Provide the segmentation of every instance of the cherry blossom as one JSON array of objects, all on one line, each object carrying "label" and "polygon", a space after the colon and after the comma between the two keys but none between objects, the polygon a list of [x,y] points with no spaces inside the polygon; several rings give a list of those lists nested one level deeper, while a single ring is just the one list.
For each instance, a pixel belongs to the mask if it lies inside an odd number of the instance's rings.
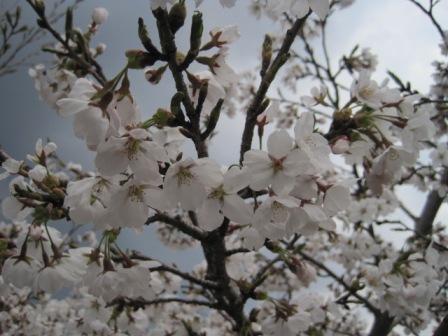
[{"label": "cherry blossom", "polygon": [[103,112],[100,108],[90,105],[90,98],[97,92],[90,81],[84,78],[81,78],[76,81],[67,98],[63,98],[57,101],[61,116],[75,116],[74,123],[74,132],[77,137],[86,141],[87,147],[92,150],[95,150],[105,137],[109,125],[108,121]]},{"label": "cherry blossom", "polygon": [[[68,10],[62,35],[50,17],[44,1],[29,1],[41,28],[57,41],[45,48],[53,55],[51,66],[34,65],[28,72],[40,98],[61,116],[74,118],[74,135],[84,141],[94,158],[93,172],[68,158],[54,142],[38,140],[24,160],[0,148],[1,178],[8,186],[1,205],[0,242],[2,261],[0,280],[0,328],[6,335],[294,335],[389,335],[446,333],[448,236],[443,215],[447,190],[448,152],[446,131],[447,35],[436,14],[438,2],[414,6],[429,18],[440,36],[439,57],[433,64],[433,83],[427,90],[390,70],[383,82],[376,82],[380,60],[363,42],[332,56],[328,21],[337,24],[340,11],[351,6],[355,0],[249,0],[249,12],[257,18],[268,15],[272,28],[261,21],[260,32],[266,36],[253,71],[242,73],[234,69],[235,43],[241,34],[237,25],[209,28],[209,17],[201,12],[203,1],[151,0],[147,10],[153,22],[137,20],[136,38],[117,69],[103,68],[101,54],[110,52],[101,41],[100,28],[108,20],[108,9],[95,8],[83,27],[73,28],[75,10]],[[146,78],[143,89],[153,98],[148,107],[135,99],[137,77]],[[242,139],[237,151],[220,133],[224,118],[233,125],[228,134]],[[215,5],[231,14],[237,0],[214,0]],[[132,235],[153,246],[154,241],[168,250],[138,247]],[[160,96],[156,92],[165,81],[171,83]],[[414,195],[418,195],[421,206],[416,207]]]},{"label": "cherry blossom", "polygon": [[237,195],[237,192],[247,186],[247,175],[245,171],[242,171],[238,168],[234,167],[229,169],[219,182],[214,186],[210,188],[210,191],[206,199],[198,211],[198,219],[201,226],[208,230],[213,230],[220,226],[223,222],[224,216],[237,223],[242,224],[249,224],[252,218],[251,210],[241,197]]},{"label": "cherry blossom", "polygon": [[303,151],[293,148],[293,140],[286,131],[282,130],[273,132],[268,139],[268,152],[257,150],[248,151],[245,155],[243,165],[252,172],[250,179],[250,187],[255,190],[260,190],[270,185],[275,193],[279,194],[285,191],[290,191],[293,186],[294,177],[302,173],[306,173],[309,168],[309,164],[306,159],[306,155]]},{"label": "cherry blossom", "polygon": [[156,143],[150,140],[150,135],[146,130],[136,128],[130,131],[121,137],[112,136],[108,140],[101,143],[98,148],[95,163],[100,173],[106,176],[112,176],[125,171],[128,166],[137,181],[146,182],[155,185],[159,185],[163,182],[159,172],[159,162],[167,162],[169,160],[163,148]]}]

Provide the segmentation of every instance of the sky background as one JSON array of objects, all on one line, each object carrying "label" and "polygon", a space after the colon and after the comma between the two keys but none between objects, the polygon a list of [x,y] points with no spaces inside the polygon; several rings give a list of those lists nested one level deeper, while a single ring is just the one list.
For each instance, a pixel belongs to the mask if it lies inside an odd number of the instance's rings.
[{"label": "sky background", "polygon": [[[392,70],[404,79],[412,82],[414,87],[423,92],[427,92],[432,81],[431,77],[432,71],[431,62],[439,57],[439,35],[426,17],[406,0],[357,0],[356,4],[332,17],[329,22],[328,36],[330,55],[335,66],[343,54],[348,54],[355,44],[370,48],[378,55],[379,65],[375,77],[379,81],[386,78],[386,69]],[[21,68],[17,73],[0,78],[0,145],[16,159],[23,159],[27,153],[32,153],[36,139],[48,137],[58,145],[60,155],[64,160],[80,163],[87,169],[93,169],[93,155],[86,150],[84,143],[74,137],[71,120],[63,119],[39,100],[26,68]],[[89,23],[92,9],[101,6],[106,7],[110,14],[108,21],[101,28],[93,43],[104,42],[107,46],[106,52],[99,60],[109,78],[116,74],[125,64],[124,50],[141,47],[136,33],[137,19],[140,15],[145,19],[151,35],[155,34],[154,21],[150,12],[148,0],[88,0],[80,5],[75,15],[75,25],[84,28]],[[205,0],[202,8],[206,33],[216,26],[239,25],[242,38],[231,47],[229,63],[238,71],[248,70],[258,65],[258,56],[265,33],[277,31],[279,27],[268,19],[257,20],[248,13],[249,0],[238,0],[235,9],[222,9],[217,0]],[[142,235],[126,230],[120,237],[120,243],[124,246],[132,246],[153,257],[168,261],[177,261],[181,268],[187,269],[202,260],[202,254],[194,250],[183,251],[180,257],[178,252],[164,248],[148,227]],[[222,117],[218,125],[219,132],[210,146],[210,156],[223,164],[236,163],[245,118],[241,114],[232,119]],[[166,107],[175,91],[173,83],[165,78],[159,86],[152,86],[144,80],[143,72],[134,71],[131,75],[132,92],[145,116],[149,116],[159,107]],[[422,205],[423,195],[409,188],[402,196],[405,201],[417,214]],[[448,27],[448,1],[442,0],[437,11],[442,27]],[[25,20],[30,25],[34,24],[34,15],[28,10],[24,10]],[[0,185],[0,199],[7,195],[7,184],[4,180]],[[188,41],[188,28],[179,34],[179,41]],[[300,95],[308,93],[310,87],[304,87]],[[31,45],[30,49],[38,49],[40,45]],[[185,44],[179,43],[181,48],[188,49]],[[444,210],[438,216],[446,215],[448,211]]]}]

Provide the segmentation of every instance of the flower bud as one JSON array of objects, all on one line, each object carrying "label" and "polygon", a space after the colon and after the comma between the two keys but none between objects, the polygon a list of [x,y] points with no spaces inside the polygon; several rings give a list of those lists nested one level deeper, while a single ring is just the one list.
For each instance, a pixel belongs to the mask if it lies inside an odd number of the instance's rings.
[{"label": "flower bud", "polygon": [[96,52],[98,55],[103,54],[107,47],[106,44],[103,43],[99,43],[96,48]]},{"label": "flower bud", "polygon": [[43,230],[42,226],[36,225],[31,225],[29,228],[29,237],[34,241],[38,241],[42,238],[43,234]]},{"label": "flower bud", "polygon": [[152,116],[152,119],[157,127],[165,127],[173,118],[174,120],[174,115],[170,111],[160,108],[159,108],[156,113]]},{"label": "flower bud", "polygon": [[168,17],[171,32],[174,34],[183,26],[185,21],[186,15],[186,11],[185,0],[179,0],[178,2],[171,7]]},{"label": "flower bud", "polygon": [[46,175],[42,182],[48,187],[51,188],[59,187],[60,183],[59,178],[55,175]]},{"label": "flower bud", "polygon": [[45,4],[43,0],[35,0],[34,3],[35,7],[36,5],[36,10],[39,15],[44,15],[45,11]]},{"label": "flower bud", "polygon": [[272,43],[273,45],[272,38],[267,34],[266,33],[262,48],[262,65],[260,73],[262,77],[264,76],[271,62],[273,50],[272,49]]},{"label": "flower bud", "polygon": [[157,68],[149,68],[146,70],[145,71],[145,76],[146,80],[152,84],[158,84],[160,81],[164,73],[167,68],[167,65]]},{"label": "flower bud", "polygon": [[201,136],[201,137],[204,141],[214,130],[215,129],[220,116],[221,111],[224,100],[223,99],[219,99],[217,103],[213,109],[212,110],[209,117],[206,130]]},{"label": "flower bud", "polygon": [[107,19],[109,15],[108,10],[102,7],[98,7],[94,9],[92,13],[92,18],[93,22],[97,25],[100,25],[104,23]]},{"label": "flower bud", "polygon": [[128,67],[131,69],[142,69],[147,66],[152,66],[157,60],[157,58],[148,53],[141,50],[140,50],[130,49],[132,50],[127,50],[125,54],[128,59]]},{"label": "flower bud", "polygon": [[201,46],[201,40],[203,32],[203,26],[202,13],[200,12],[195,12],[192,18],[191,32],[190,39],[190,49],[194,51],[199,50],[200,46]]},{"label": "flower bud", "polygon": [[63,190],[59,188],[53,188],[52,190],[53,194],[62,199],[66,198],[65,197],[65,194]]}]

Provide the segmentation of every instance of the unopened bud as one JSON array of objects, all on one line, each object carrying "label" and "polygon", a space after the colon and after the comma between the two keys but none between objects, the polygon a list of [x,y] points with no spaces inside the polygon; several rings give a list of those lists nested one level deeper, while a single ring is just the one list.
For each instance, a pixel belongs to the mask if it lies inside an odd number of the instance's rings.
[{"label": "unopened bud", "polygon": [[344,109],[336,111],[333,114],[333,118],[337,121],[344,121],[350,119],[352,115],[352,111],[351,108],[344,108]]},{"label": "unopened bud", "polygon": [[179,66],[180,65],[184,62],[185,58],[185,55],[182,53],[178,51],[176,53],[176,62]]},{"label": "unopened bud", "polygon": [[44,15],[45,11],[45,4],[43,0],[34,0],[34,4],[36,8],[37,13],[40,15]]},{"label": "unopened bud", "polygon": [[166,126],[169,122],[169,121],[173,119],[174,117],[173,113],[165,109],[159,108],[155,114],[153,115],[152,119],[157,127],[161,127],[159,128]]},{"label": "unopened bud", "polygon": [[153,44],[150,38],[146,27],[142,18],[140,17],[138,20],[138,35],[142,44],[148,52],[152,53],[152,54],[156,55],[159,53],[157,49]]},{"label": "unopened bud", "polygon": [[152,84],[158,84],[160,81],[168,65],[167,65],[157,68],[148,68],[145,72],[145,78]]},{"label": "unopened bud", "polygon": [[130,49],[132,50],[127,50],[125,54],[128,59],[128,67],[131,69],[142,69],[146,67],[147,66],[152,66],[157,60],[157,58],[148,53],[141,50]]},{"label": "unopened bud", "polygon": [[222,107],[224,101],[223,99],[219,99],[217,103],[210,113],[210,119],[209,117],[208,127],[212,127],[214,129],[216,126],[219,119]]},{"label": "unopened bud", "polygon": [[92,13],[92,20],[96,25],[100,25],[106,22],[108,18],[109,14],[109,13],[106,8],[100,7],[98,7],[94,9]]},{"label": "unopened bud", "polygon": [[40,240],[43,234],[43,228],[39,225],[31,225],[29,228],[29,236],[32,240],[36,241]]},{"label": "unopened bud", "polygon": [[272,38],[267,34],[266,33],[262,48],[262,65],[260,73],[262,77],[264,76],[271,62],[273,50],[272,49]]},{"label": "unopened bud", "polygon": [[65,194],[63,190],[59,188],[53,188],[52,190],[55,195],[60,198],[63,199],[65,198]]},{"label": "unopened bud", "polygon": [[188,72],[187,73],[187,77],[190,82],[192,85],[193,92],[193,96],[195,96],[197,90],[200,90],[204,82],[204,81],[208,81],[206,80],[202,80],[198,77]]},{"label": "unopened bud", "polygon": [[53,208],[50,213],[50,219],[54,220],[58,220],[64,218],[65,216],[64,211],[61,209],[57,208]]},{"label": "unopened bud", "polygon": [[184,25],[185,20],[187,12],[186,11],[185,0],[179,0],[178,2],[171,7],[168,17],[171,32],[174,34]]},{"label": "unopened bud", "polygon": [[184,98],[184,94],[182,92],[178,92],[172,97],[171,101],[170,106],[171,111],[177,119],[181,121],[185,121],[185,118],[182,111],[181,106],[181,102],[182,102]]},{"label": "unopened bud", "polygon": [[106,44],[102,43],[99,43],[95,49],[97,54],[99,55],[104,53],[107,47]]},{"label": "unopened bud", "polygon": [[54,175],[47,175],[43,180],[42,182],[48,187],[51,189],[52,188],[58,187],[60,185],[60,181],[58,177]]},{"label": "unopened bud", "polygon": [[201,45],[201,40],[203,32],[203,28],[202,13],[197,11],[198,12],[195,12],[192,18],[191,32],[190,37],[190,49],[194,51],[199,50],[199,49]]}]

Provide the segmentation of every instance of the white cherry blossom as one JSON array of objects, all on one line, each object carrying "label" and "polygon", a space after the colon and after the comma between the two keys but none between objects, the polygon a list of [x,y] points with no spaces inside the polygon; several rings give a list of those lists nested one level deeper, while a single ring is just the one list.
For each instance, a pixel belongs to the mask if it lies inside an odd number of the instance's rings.
[{"label": "white cherry blossom", "polygon": [[238,194],[237,196],[237,192],[247,186],[247,173],[236,167],[232,167],[224,175],[219,183],[212,187],[211,188],[206,200],[203,203],[198,212],[198,217],[199,223],[204,229],[213,230],[221,225],[225,216],[236,223],[242,224],[246,224],[250,223],[252,218],[250,208]]},{"label": "white cherry blossom", "polygon": [[61,115],[65,117],[74,115],[74,132],[77,137],[86,141],[87,147],[92,150],[96,150],[97,147],[104,139],[109,126],[108,120],[101,109],[92,105],[90,100],[97,92],[92,83],[88,80],[84,78],[80,78],[75,83],[67,98],[63,98],[57,101],[57,103]]},{"label": "white cherry blossom", "polygon": [[217,164],[209,159],[199,159],[197,160],[187,159],[175,163],[171,165],[166,173],[163,189],[168,200],[174,205],[180,204],[181,207],[186,210],[195,210],[200,207],[207,197],[207,188],[216,184],[222,177],[221,173]]},{"label": "white cherry blossom", "polygon": [[316,132],[314,132],[314,116],[310,111],[302,114],[296,124],[294,129],[296,142],[300,150],[306,155],[307,159],[304,159],[311,165],[307,172],[311,174],[327,170],[331,167],[331,163],[329,157],[331,150],[327,140],[323,136]]},{"label": "white cherry blossom", "polygon": [[156,186],[162,184],[162,178],[159,172],[159,162],[168,162],[169,160],[163,148],[156,143],[150,140],[150,134],[144,129],[137,128],[130,131],[122,137],[111,136],[107,141],[101,143],[98,148],[95,163],[100,173],[106,176],[112,176],[123,172],[129,167],[136,181],[149,183]]},{"label": "white cherry blossom", "polygon": [[306,156],[303,151],[293,148],[293,143],[292,139],[286,131],[276,131],[269,136],[267,145],[268,149],[267,153],[260,150],[252,150],[245,153],[243,165],[251,172],[250,177],[250,187],[255,190],[260,190],[270,185],[274,192],[279,194],[285,191],[290,191],[293,187],[294,180],[295,176],[305,173],[309,170],[309,164]]}]

